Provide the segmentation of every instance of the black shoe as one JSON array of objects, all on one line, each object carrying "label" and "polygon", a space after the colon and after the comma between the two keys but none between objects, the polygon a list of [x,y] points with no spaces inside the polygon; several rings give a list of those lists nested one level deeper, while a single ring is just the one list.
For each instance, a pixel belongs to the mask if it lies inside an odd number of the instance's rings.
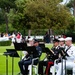
[{"label": "black shoe", "polygon": [[28,75],[29,74],[29,70],[28,70],[25,72],[26,73],[22,75]]},{"label": "black shoe", "polygon": [[52,75],[51,71],[49,74],[50,75]]}]

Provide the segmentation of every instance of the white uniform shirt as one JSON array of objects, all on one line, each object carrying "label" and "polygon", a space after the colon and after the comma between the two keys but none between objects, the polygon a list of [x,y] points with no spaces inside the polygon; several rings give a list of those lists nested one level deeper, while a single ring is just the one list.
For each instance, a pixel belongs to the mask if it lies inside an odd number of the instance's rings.
[{"label": "white uniform shirt", "polygon": [[[26,57],[25,56],[29,53],[27,51],[23,51],[21,52],[25,55],[22,57],[22,59]],[[27,46],[31,46],[31,44],[29,43],[27,43]]]},{"label": "white uniform shirt", "polygon": [[63,46],[59,45],[61,48],[65,48],[65,44],[61,45]]},{"label": "white uniform shirt", "polygon": [[[66,56],[66,57],[68,61],[74,61],[75,59],[75,46],[72,44],[70,48],[69,49],[68,51],[67,49],[67,53],[69,56],[70,57]],[[69,47],[65,48],[68,49],[68,48]]]}]

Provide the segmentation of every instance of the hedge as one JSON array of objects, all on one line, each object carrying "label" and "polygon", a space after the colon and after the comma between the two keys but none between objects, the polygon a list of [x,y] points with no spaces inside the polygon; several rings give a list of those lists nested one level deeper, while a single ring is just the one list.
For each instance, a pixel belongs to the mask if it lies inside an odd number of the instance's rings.
[{"label": "hedge", "polygon": [[10,46],[11,44],[11,40],[7,41],[0,41],[0,46]]}]

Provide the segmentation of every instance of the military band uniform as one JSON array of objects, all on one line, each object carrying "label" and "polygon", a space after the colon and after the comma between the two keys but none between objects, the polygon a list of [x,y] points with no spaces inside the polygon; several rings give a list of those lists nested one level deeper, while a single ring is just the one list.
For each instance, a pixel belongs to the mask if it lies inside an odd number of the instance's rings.
[{"label": "military band uniform", "polygon": [[50,60],[47,64],[46,72],[46,75],[49,75],[50,71],[50,67],[54,65],[54,61],[59,58],[59,55],[62,55],[62,48],[59,46],[53,48],[52,49],[54,53],[55,54],[49,56],[52,57],[51,60],[51,62]]},{"label": "military band uniform", "polygon": [[[66,59],[66,65],[65,64],[65,60],[63,60],[63,75],[65,75],[65,65],[66,67],[66,69],[72,69],[73,75],[75,75],[75,61],[74,63],[75,59],[75,46],[73,45],[71,45],[71,46],[67,52],[67,54],[70,56],[66,56],[67,61]],[[57,69],[57,74],[55,75],[61,75],[62,74],[62,70],[61,63],[58,63],[58,68],[57,66],[58,71]],[[67,46],[67,48],[68,48],[68,47]]]},{"label": "military band uniform", "polygon": [[[33,54],[33,58],[30,54],[27,58],[27,60],[23,60],[18,63],[20,68],[21,73],[24,75],[28,75],[28,66],[32,63],[32,59],[35,58],[39,57],[38,58],[41,56],[42,52],[42,50],[40,46],[38,45],[34,47],[36,47],[36,54]],[[38,59],[34,61],[34,64],[37,64],[39,60]],[[37,43],[39,41],[34,42]]]},{"label": "military band uniform", "polygon": [[[39,64],[38,69],[38,73],[41,75],[43,75],[44,71],[43,73],[43,66],[46,66],[46,75],[48,75],[50,70],[50,67],[54,64],[54,60],[58,58],[60,53],[61,53],[60,46],[56,46],[58,47],[53,47],[52,50],[51,54],[49,54],[51,55],[46,58],[49,60],[45,61],[40,61]],[[52,53],[53,52],[55,53]]]}]

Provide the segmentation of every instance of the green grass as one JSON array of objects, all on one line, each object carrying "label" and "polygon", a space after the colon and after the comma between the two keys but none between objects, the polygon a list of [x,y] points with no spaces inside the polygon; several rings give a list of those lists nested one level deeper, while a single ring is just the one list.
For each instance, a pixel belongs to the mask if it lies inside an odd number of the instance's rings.
[{"label": "green grass", "polygon": [[[6,56],[2,55],[0,55],[0,75],[6,75]],[[17,75],[20,71],[18,65],[19,60],[20,62],[20,57],[18,58],[14,58],[14,75]],[[8,57],[8,75],[12,75],[11,71],[12,73],[12,58],[10,57]],[[7,49],[13,49],[15,47],[11,46],[1,46],[0,49],[0,53],[4,53],[6,50]],[[51,48],[52,45],[50,44],[48,44],[45,46]],[[42,60],[45,56],[45,54],[42,54],[41,59]],[[20,52],[18,51],[19,56],[20,54]]]},{"label": "green grass", "polygon": [[[5,75],[6,73],[6,56],[2,55],[0,55],[0,75]],[[16,75],[19,71],[18,62],[20,59],[21,58],[14,58],[14,64],[15,62],[14,67],[14,72]],[[8,57],[8,69],[9,75],[11,75],[12,67],[12,58],[10,57]],[[13,49],[15,47],[11,46],[1,46],[0,49],[0,53],[2,53],[6,51],[6,49]]]}]

